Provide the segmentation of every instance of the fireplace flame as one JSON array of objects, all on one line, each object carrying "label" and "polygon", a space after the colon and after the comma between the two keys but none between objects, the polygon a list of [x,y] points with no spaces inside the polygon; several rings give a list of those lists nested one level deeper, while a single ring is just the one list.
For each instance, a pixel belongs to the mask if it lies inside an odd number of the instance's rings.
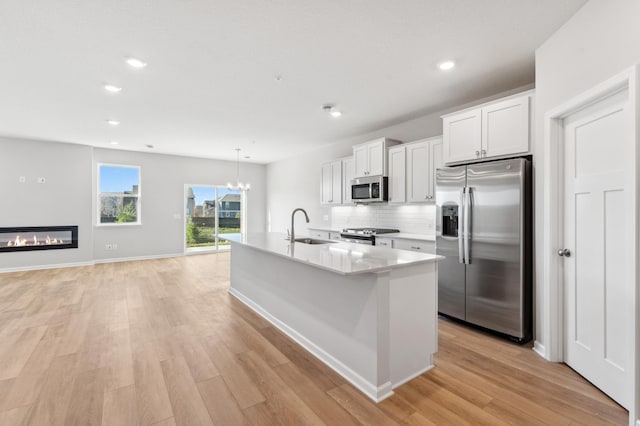
[{"label": "fireplace flame", "polygon": [[63,244],[64,242],[62,239],[52,238],[48,235],[47,235],[45,240],[43,241],[38,240],[37,235],[34,234],[31,243],[29,243],[29,240],[19,235],[16,235],[16,239],[8,241],[6,246],[9,247],[35,246],[40,245],[50,245]]}]

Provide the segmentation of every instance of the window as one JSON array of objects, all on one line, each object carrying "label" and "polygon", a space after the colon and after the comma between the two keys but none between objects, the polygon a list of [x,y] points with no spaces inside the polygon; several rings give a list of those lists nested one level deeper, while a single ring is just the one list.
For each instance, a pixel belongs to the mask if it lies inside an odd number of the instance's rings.
[{"label": "window", "polygon": [[119,165],[98,164],[98,224],[141,224],[140,199],[141,194],[140,179],[140,167]]}]

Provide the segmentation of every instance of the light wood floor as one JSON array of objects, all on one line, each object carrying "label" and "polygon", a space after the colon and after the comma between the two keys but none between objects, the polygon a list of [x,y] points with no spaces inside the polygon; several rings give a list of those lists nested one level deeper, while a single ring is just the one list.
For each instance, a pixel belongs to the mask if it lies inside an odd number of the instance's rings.
[{"label": "light wood floor", "polygon": [[564,365],[545,362],[528,347],[517,346],[441,320],[440,325],[440,345],[435,368],[396,390],[396,395],[377,405],[227,293],[229,274],[229,253],[63,269],[0,274],[0,425],[92,425],[309,424],[345,425],[428,424],[518,424],[560,425],[577,424],[627,424],[627,413]]}]

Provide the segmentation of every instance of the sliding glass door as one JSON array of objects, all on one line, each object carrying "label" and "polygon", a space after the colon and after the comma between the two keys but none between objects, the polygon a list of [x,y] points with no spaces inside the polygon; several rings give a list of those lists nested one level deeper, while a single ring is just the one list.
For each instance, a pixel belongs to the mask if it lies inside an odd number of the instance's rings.
[{"label": "sliding glass door", "polygon": [[221,234],[241,233],[244,212],[243,203],[243,193],[237,190],[219,186],[193,185],[185,185],[185,252],[191,252],[224,250],[229,248],[229,243],[219,238]]}]

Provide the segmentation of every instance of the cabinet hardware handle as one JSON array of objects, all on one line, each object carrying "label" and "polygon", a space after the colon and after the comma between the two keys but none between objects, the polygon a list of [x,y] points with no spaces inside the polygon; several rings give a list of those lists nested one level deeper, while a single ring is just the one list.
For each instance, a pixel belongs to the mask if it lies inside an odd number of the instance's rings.
[{"label": "cabinet hardware handle", "polygon": [[420,250],[420,247],[416,246],[411,246],[412,249],[416,250]]},{"label": "cabinet hardware handle", "polygon": [[480,153],[477,149],[475,152],[476,157],[479,157],[480,155]]},{"label": "cabinet hardware handle", "polygon": [[486,150],[484,149],[480,152],[482,153],[482,157],[486,157]]},{"label": "cabinet hardware handle", "polygon": [[570,257],[571,255],[571,254],[570,250],[565,248],[566,249],[559,249],[557,253],[559,256],[564,257]]}]

